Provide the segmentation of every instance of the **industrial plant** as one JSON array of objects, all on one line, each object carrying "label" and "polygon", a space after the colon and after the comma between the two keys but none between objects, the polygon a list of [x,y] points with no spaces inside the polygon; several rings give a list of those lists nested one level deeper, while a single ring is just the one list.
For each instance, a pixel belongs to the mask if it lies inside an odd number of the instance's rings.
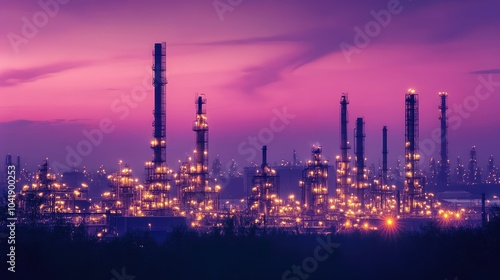
[{"label": "industrial plant", "polygon": [[[460,184],[474,185],[483,182],[476,158],[476,147],[472,147],[467,167],[458,157],[456,170],[452,171],[448,154],[447,117],[447,92],[436,93],[439,98],[440,144],[440,159],[431,161],[428,175],[422,171],[419,150],[419,94],[413,89],[401,93],[402,107],[404,98],[405,124],[404,146],[405,151],[403,167],[390,168],[388,162],[388,136],[391,130],[386,126],[380,127],[382,163],[379,168],[366,165],[365,118],[356,117],[354,127],[349,127],[349,95],[341,92],[339,101],[340,139],[339,155],[335,157],[335,162],[329,162],[324,155],[322,146],[316,145],[310,147],[310,158],[301,163],[295,156],[287,172],[297,174],[294,178],[282,168],[268,163],[268,155],[273,153],[271,147],[261,146],[261,165],[246,169],[248,179],[238,181],[242,191],[231,195],[231,199],[226,199],[224,187],[220,182],[220,163],[210,171],[209,164],[209,117],[207,110],[207,96],[201,93],[194,95],[193,154],[182,161],[177,169],[167,165],[166,78],[166,43],[155,43],[153,53],[153,83],[154,87],[153,136],[151,141],[152,159],[145,163],[144,178],[138,178],[128,164],[118,161],[118,172],[108,174],[102,169],[92,180],[101,180],[109,189],[101,194],[98,202],[89,198],[89,184],[70,183],[72,173],[56,174],[50,170],[50,161],[44,160],[36,174],[18,174],[19,182],[29,182],[19,188],[17,199],[20,223],[52,223],[62,220],[87,226],[90,233],[102,238],[121,235],[130,230],[142,230],[156,232],[167,232],[176,226],[184,225],[200,232],[221,228],[227,220],[233,220],[237,226],[259,229],[273,228],[296,233],[329,233],[359,230],[375,231],[396,228],[413,228],[427,221],[438,220],[445,225],[475,225],[487,220],[486,207],[495,202],[482,195],[482,199],[458,197],[456,192],[450,196],[437,197],[436,190],[446,191],[452,179]],[[487,173],[484,177],[487,184],[498,184],[499,180],[493,157],[489,158]],[[5,164],[13,165],[12,156],[8,155]],[[17,172],[24,172],[17,158]],[[240,178],[245,175],[233,172],[231,176]],[[352,150],[348,135],[354,135]],[[400,178],[402,183],[399,188],[396,184]],[[291,188],[296,193],[288,193]]]}]

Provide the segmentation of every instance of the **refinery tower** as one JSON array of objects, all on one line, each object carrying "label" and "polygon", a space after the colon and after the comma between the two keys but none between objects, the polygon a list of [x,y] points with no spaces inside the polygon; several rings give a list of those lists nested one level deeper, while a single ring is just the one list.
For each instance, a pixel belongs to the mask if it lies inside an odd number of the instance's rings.
[{"label": "refinery tower", "polygon": [[422,197],[422,191],[421,178],[418,164],[420,159],[419,150],[419,107],[418,96],[413,89],[410,89],[405,96],[405,180],[403,196],[403,212],[416,214],[422,206],[419,203]]},{"label": "refinery tower", "polygon": [[171,172],[166,163],[166,96],[165,85],[167,84],[166,75],[166,42],[154,44],[153,57],[153,65],[154,105],[154,120],[152,124],[153,128],[153,139],[151,142],[151,148],[153,151],[153,161],[146,162],[145,173],[146,190],[141,198],[142,202],[141,208],[146,214],[154,216],[162,216],[170,213],[169,200],[170,186],[169,181]]}]

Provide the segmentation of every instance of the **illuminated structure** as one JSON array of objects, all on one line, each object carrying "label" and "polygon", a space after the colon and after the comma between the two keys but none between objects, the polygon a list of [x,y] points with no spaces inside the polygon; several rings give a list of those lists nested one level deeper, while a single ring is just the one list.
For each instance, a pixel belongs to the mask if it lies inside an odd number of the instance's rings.
[{"label": "illuminated structure", "polygon": [[[412,89],[406,96],[405,121],[405,143],[404,190],[401,200],[399,192],[395,196],[395,185],[389,185],[387,157],[387,126],[383,128],[382,171],[378,175],[373,164],[367,171],[365,155],[365,126],[362,118],[356,119],[355,140],[355,165],[351,173],[349,156],[347,94],[342,94],[340,101],[340,155],[336,159],[336,197],[329,198],[328,181],[328,162],[322,158],[322,147],[312,147],[312,157],[303,168],[294,149],[292,162],[272,169],[267,161],[267,146],[262,147],[262,165],[249,168],[252,185],[247,192],[224,202],[224,209],[219,209],[219,188],[215,179],[223,176],[220,159],[216,159],[211,176],[208,169],[208,127],[205,96],[201,93],[195,97],[196,118],[192,127],[195,135],[195,147],[192,157],[181,163],[178,173],[174,175],[178,192],[176,197],[170,200],[170,177],[172,173],[166,163],[166,65],[166,53],[165,42],[154,46],[153,82],[154,86],[153,139],[150,143],[154,158],[146,164],[145,184],[141,185],[132,175],[132,170],[126,166],[114,173],[106,177],[104,168],[99,173],[99,178],[107,178],[110,189],[102,195],[101,204],[91,205],[87,195],[87,185],[69,187],[56,181],[56,175],[49,172],[47,161],[42,165],[33,184],[24,186],[19,195],[20,220],[55,221],[61,217],[76,224],[86,219],[98,225],[100,237],[107,231],[119,233],[119,221],[142,223],[142,228],[148,230],[159,230],[158,224],[150,221],[171,220],[187,221],[190,226],[200,232],[207,232],[216,228],[220,229],[231,218],[237,227],[274,227],[295,232],[328,233],[345,230],[377,230],[376,221],[385,222],[387,227],[393,227],[398,219],[431,218],[441,214],[444,220],[455,216],[457,221],[467,210],[461,209],[456,212],[440,209],[440,202],[436,201],[433,194],[423,193],[422,180],[418,166],[418,97]],[[282,186],[295,186],[300,179],[301,200],[295,200],[296,195],[287,193],[288,200],[280,198],[280,177],[277,170],[289,180]],[[232,178],[242,177],[233,158],[227,175]],[[403,176],[399,161],[395,174],[395,182]],[[474,157],[472,170],[478,170],[474,151]],[[491,157],[489,170],[496,170]],[[372,185],[371,196],[364,191]],[[6,164],[12,164],[12,157],[7,157]],[[442,109],[442,122],[446,116]],[[440,108],[447,108],[444,101]],[[446,95],[440,94],[445,101]],[[357,196],[352,192],[357,189]],[[350,176],[355,178],[353,183]]]},{"label": "illuminated structure", "polygon": [[357,118],[356,122],[355,135],[355,166],[356,176],[355,189],[357,190],[357,194],[358,198],[361,203],[362,210],[365,206],[365,194],[364,192],[368,185],[366,181],[365,162],[364,151],[365,153],[365,142],[364,123],[362,118]]},{"label": "illuminated structure", "polygon": [[457,158],[457,165],[455,173],[456,181],[457,184],[465,184],[467,175],[465,171],[465,167],[462,163],[459,155]]},{"label": "illuminated structure", "polygon": [[467,184],[472,185],[476,185],[481,183],[481,171],[478,166],[477,163],[477,159],[476,148],[477,147],[473,146],[470,152],[470,156],[468,168],[467,180]]},{"label": "illuminated structure", "polygon": [[142,199],[140,196],[142,195],[142,190],[139,190],[138,179],[132,177],[132,170],[126,165],[123,169],[120,162],[120,167],[117,172],[107,176],[110,191],[103,194],[102,206],[104,210],[114,214],[119,214],[125,216],[139,215],[142,213],[140,208]]},{"label": "illuminated structure", "polygon": [[204,94],[200,94],[195,97],[196,111],[196,119],[194,122],[193,129],[196,139],[196,148],[193,155],[193,161],[190,159],[182,165],[177,179],[179,184],[180,191],[180,195],[179,199],[184,207],[190,209],[197,209],[200,211],[210,211],[218,209],[218,192],[220,188],[218,185],[213,188],[209,185],[208,156],[208,124],[206,115],[206,111],[203,105],[207,103]]},{"label": "illuminated structure", "polygon": [[262,161],[261,168],[256,171],[256,174],[253,178],[253,185],[248,198],[248,209],[252,217],[262,218],[266,226],[268,219],[268,216],[277,214],[277,208],[279,204],[279,177],[275,169],[270,168],[267,162],[267,146],[263,146],[262,151]]},{"label": "illuminated structure", "polygon": [[494,163],[494,159],[493,155],[490,155],[489,160],[488,158],[487,173],[486,184],[497,184],[499,183],[498,174],[498,169],[495,165]]},{"label": "illuminated structure", "polygon": [[438,183],[438,170],[437,166],[436,161],[433,156],[431,158],[429,161],[429,175],[427,178],[427,185],[434,186],[436,186]]},{"label": "illuminated structure", "polygon": [[325,213],[328,209],[328,161],[322,159],[322,146],[316,147],[312,146],[312,159],[307,161],[306,167],[303,172],[302,179],[299,184],[301,188],[301,204],[304,215],[308,215],[310,216]]},{"label": "illuminated structure", "polygon": [[150,215],[157,216],[163,216],[171,213],[171,208],[169,207],[170,187],[169,183],[171,172],[166,163],[166,99],[165,86],[167,82],[166,77],[166,45],[164,42],[154,44],[153,59],[154,57],[153,68],[154,102],[153,140],[151,142],[151,147],[153,151],[153,161],[146,162],[145,171],[145,189],[144,193],[145,197],[141,198],[142,205],[141,206],[142,210]]},{"label": "illuminated structure", "polygon": [[343,93],[340,100],[340,147],[341,153],[340,157],[336,157],[336,166],[337,171],[336,178],[336,189],[337,197],[339,202],[345,204],[347,200],[347,196],[349,195],[349,190],[351,183],[349,176],[349,162],[348,151],[350,147],[347,136],[347,131],[348,117],[347,106],[349,103],[347,94]]},{"label": "illuminated structure", "polygon": [[418,96],[412,88],[405,96],[405,180],[403,196],[403,213],[415,213],[420,207],[421,209],[420,201],[422,197],[422,189],[420,173],[418,163],[420,158],[419,153],[418,141],[419,133],[419,121]]},{"label": "illuminated structure", "polygon": [[382,155],[383,157],[382,162],[382,166],[380,178],[376,183],[372,189],[373,201],[373,206],[377,209],[387,209],[389,206],[389,200],[390,196],[394,194],[394,190],[388,183],[388,152],[387,135],[388,131],[385,125],[382,130],[383,139],[382,150]]},{"label": "illuminated structure", "polygon": [[89,205],[87,197],[88,190],[88,186],[84,185],[77,187],[70,187],[65,184],[59,183],[56,179],[56,175],[49,172],[49,167],[48,160],[45,160],[38,170],[35,180],[31,185],[25,185],[19,193],[19,208],[23,218],[32,221],[54,222],[57,217],[65,217],[69,219],[75,217],[74,214],[85,212],[89,211]]},{"label": "illuminated structure", "polygon": [[440,151],[441,159],[439,163],[439,172],[437,178],[437,182],[440,187],[445,187],[449,185],[449,181],[450,171],[448,155],[447,121],[447,116],[446,112],[448,108],[447,105],[447,92],[438,92],[441,99],[441,105],[439,106],[440,114],[439,118],[441,122],[440,136],[441,142],[441,147]]}]

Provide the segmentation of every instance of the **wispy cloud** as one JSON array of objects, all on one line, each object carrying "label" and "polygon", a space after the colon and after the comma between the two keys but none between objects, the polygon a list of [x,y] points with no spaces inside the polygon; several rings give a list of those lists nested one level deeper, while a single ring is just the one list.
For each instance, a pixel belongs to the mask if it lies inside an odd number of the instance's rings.
[{"label": "wispy cloud", "polygon": [[89,121],[89,119],[56,119],[40,121],[30,120],[24,119],[21,119],[17,120],[3,122],[0,122],[0,126],[4,126],[6,127],[10,126],[15,127],[41,126],[50,126],[71,125],[77,124],[80,125],[84,125],[84,122]]},{"label": "wispy cloud", "polygon": [[20,84],[32,82],[49,77],[54,74],[59,73],[73,69],[90,65],[93,62],[87,61],[72,61],[68,62],[61,62],[28,68],[22,69],[10,69],[0,72],[0,87],[5,87],[14,86]]},{"label": "wispy cloud", "polygon": [[231,88],[236,88],[248,94],[252,94],[258,89],[272,83],[280,81],[284,72],[288,71],[292,71],[333,53],[341,51],[337,45],[345,38],[351,36],[350,31],[336,27],[321,27],[299,32],[265,37],[255,37],[243,39],[217,41],[200,43],[194,43],[188,45],[211,46],[223,46],[252,45],[274,43],[286,43],[298,45],[298,50],[293,53],[285,54],[263,63],[259,65],[251,65],[241,69],[242,75],[228,85]]},{"label": "wispy cloud", "polygon": [[469,72],[472,74],[500,74],[500,69],[488,69],[484,70],[480,70]]}]

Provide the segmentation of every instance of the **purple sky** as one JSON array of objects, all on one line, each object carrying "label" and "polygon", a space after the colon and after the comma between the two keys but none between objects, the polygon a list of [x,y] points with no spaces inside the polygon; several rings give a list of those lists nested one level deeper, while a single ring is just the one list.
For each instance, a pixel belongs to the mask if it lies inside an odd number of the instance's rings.
[{"label": "purple sky", "polygon": [[[267,0],[219,1],[93,1],[42,1],[44,8],[36,1],[3,1],[0,5],[0,107],[0,154],[20,155],[28,164],[39,164],[45,157],[66,165],[67,148],[74,149],[86,138],[82,132],[97,129],[101,121],[109,120],[113,129],[86,155],[82,156],[83,164],[93,168],[101,163],[114,167],[120,158],[142,174],[143,163],[152,158],[150,149],[153,96],[151,85],[151,51],[155,42],[167,41],[167,157],[170,165],[177,169],[177,161],[191,154],[194,147],[194,134],[191,129],[194,118],[194,95],[198,92],[206,93],[210,136],[210,158],[219,153],[224,164],[232,158],[246,166],[250,157],[248,138],[268,132],[276,110],[294,115],[283,129],[274,132],[268,144],[270,161],[290,160],[294,148],[302,160],[308,158],[311,144],[322,144],[326,159],[339,154],[339,99],[342,92],[349,92],[349,137],[351,141],[356,117],[365,117],[368,162],[378,164],[381,157],[381,132],[383,124],[389,127],[389,153],[391,166],[404,151],[404,95],[409,88],[415,88],[420,98],[420,137],[425,158],[438,155],[438,146],[431,136],[432,130],[438,127],[439,91],[448,91],[450,109],[449,150],[453,168],[456,156],[468,157],[469,148],[476,144],[480,163],[484,167],[490,153],[500,160],[498,111],[500,86],[500,1],[342,1],[271,1]],[[350,55],[341,49],[347,44],[352,47]],[[420,164],[427,169],[426,160]]]}]

